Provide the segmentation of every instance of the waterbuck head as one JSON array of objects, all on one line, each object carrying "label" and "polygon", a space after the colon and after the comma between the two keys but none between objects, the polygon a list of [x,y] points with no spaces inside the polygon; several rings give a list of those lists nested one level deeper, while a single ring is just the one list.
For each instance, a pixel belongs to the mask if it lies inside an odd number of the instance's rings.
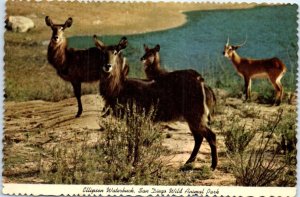
[{"label": "waterbuck head", "polygon": [[102,67],[100,75],[100,80],[101,82],[108,79],[114,79],[115,83],[120,83],[117,81],[122,80],[124,80],[126,77],[129,71],[129,67],[126,63],[126,58],[123,57],[122,53],[122,49],[126,49],[128,42],[126,37],[122,37],[118,44],[117,45],[113,45],[107,46],[94,35],[94,40],[96,47],[100,49],[104,56],[104,64],[102,64]]},{"label": "waterbuck head", "polygon": [[52,28],[52,33],[51,42],[58,44],[64,41],[64,39],[65,39],[63,34],[65,29],[71,27],[73,21],[71,17],[68,18],[64,24],[54,24],[49,16],[46,16],[45,19],[46,25]]},{"label": "waterbuck head", "polygon": [[155,64],[159,65],[159,57],[160,45],[157,44],[155,47],[150,49],[145,43],[144,46],[145,54],[141,57],[140,61],[141,60],[144,65],[145,69],[146,69],[150,66],[155,66],[152,64],[157,63]]},{"label": "waterbuck head", "polygon": [[223,55],[228,58],[231,59],[233,55],[234,52],[239,48],[246,44],[247,38],[246,39],[242,44],[236,45],[230,45],[229,42],[229,38],[228,36],[227,42],[224,47]]}]

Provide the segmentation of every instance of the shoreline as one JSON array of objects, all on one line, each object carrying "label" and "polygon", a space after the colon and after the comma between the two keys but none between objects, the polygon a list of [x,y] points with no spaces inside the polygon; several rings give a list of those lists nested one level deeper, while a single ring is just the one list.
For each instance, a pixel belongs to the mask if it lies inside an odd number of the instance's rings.
[{"label": "shoreline", "polygon": [[[66,31],[66,36],[85,35],[90,35],[94,34],[103,35],[125,35],[140,34],[166,30],[182,26],[187,22],[187,18],[184,12],[193,11],[199,11],[227,9],[245,9],[252,8],[258,5],[262,5],[264,4],[246,3],[228,3],[176,2],[178,3],[172,2],[128,2],[124,3],[116,2],[90,2],[86,3],[76,2],[46,2],[8,1],[6,3],[7,7],[6,11],[7,15],[21,15],[26,16],[32,19],[36,26],[35,30],[32,33],[39,39],[44,40],[49,38],[49,30],[44,21],[44,16],[50,16],[54,22],[61,23],[65,21],[67,17],[73,17],[74,22],[71,28]],[[61,12],[62,7],[68,8],[66,12]]]},{"label": "shoreline", "polygon": [[[125,36],[126,36],[143,34],[157,32],[168,30],[180,27],[186,24],[188,21],[186,13],[188,12],[199,11],[204,11],[231,10],[250,9],[254,8],[258,5],[263,5],[265,4],[246,3],[234,4],[230,3],[177,3],[180,4],[188,4],[190,5],[195,4],[196,6],[197,7],[191,8],[185,8],[176,12],[175,15],[177,15],[176,20],[175,19],[172,23],[161,25],[156,25],[158,26],[151,29],[147,29],[138,31],[139,30],[134,30],[121,34]],[[122,35],[118,33],[108,32],[107,34],[103,34],[103,36],[111,36]],[[82,34],[77,36],[88,36]],[[205,6],[201,8],[197,6],[200,6],[201,6],[203,5]],[[157,3],[158,4],[162,2]],[[270,5],[272,4],[267,4]]]},{"label": "shoreline", "polygon": [[[238,4],[224,3],[226,4],[218,3],[194,3],[197,4],[206,5],[206,4],[211,6],[213,7],[196,8],[180,10],[177,11],[178,17],[175,23],[173,24],[168,26],[162,27],[157,27],[157,29],[153,29],[139,32],[135,31],[124,35],[134,35],[141,34],[150,33],[168,30],[180,27],[186,24],[188,21],[186,13],[188,12],[199,11],[204,11],[231,10],[250,9],[254,8],[259,4],[251,3],[243,3],[236,5]],[[114,36],[119,34],[106,34],[103,36]],[[233,7],[228,7],[227,8],[228,4],[233,5]],[[263,5],[265,4],[261,4],[259,5]],[[270,4],[269,4],[267,5],[272,5]]]},{"label": "shoreline", "polygon": [[[227,4],[219,4],[218,3],[219,7],[213,7],[216,5],[208,3],[213,6],[209,7],[201,8],[195,7],[197,8],[179,10],[174,14],[179,15],[176,17],[176,21],[172,21],[174,22],[170,24],[165,24],[165,26],[161,26],[159,25],[156,27],[151,29],[141,30],[140,31],[136,30],[129,31],[125,33],[122,34],[118,33],[108,32],[105,34],[98,34],[101,36],[115,36],[120,35],[129,36],[143,34],[157,32],[164,31],[180,27],[186,24],[188,21],[186,13],[188,12],[201,11],[207,11],[228,10],[233,10],[250,9],[255,8],[258,4],[252,3],[250,4],[244,3],[241,5],[239,4],[233,7],[227,7]],[[77,37],[86,36],[90,36],[90,34],[78,34],[69,36],[70,37],[79,36]],[[195,3],[198,4],[203,4],[201,3]],[[259,4],[261,5],[263,5],[264,4]],[[207,3],[202,3],[205,4]]]}]

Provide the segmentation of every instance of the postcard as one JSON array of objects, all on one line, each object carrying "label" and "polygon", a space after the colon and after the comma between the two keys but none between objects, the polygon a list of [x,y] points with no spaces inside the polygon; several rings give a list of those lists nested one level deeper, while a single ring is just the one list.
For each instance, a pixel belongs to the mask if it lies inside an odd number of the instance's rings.
[{"label": "postcard", "polygon": [[6,5],[4,43],[3,161],[2,176],[3,194],[16,195],[141,196],[296,196],[297,142],[297,112],[298,24],[298,4],[276,4],[254,3],[171,2],[41,1],[8,1]]}]

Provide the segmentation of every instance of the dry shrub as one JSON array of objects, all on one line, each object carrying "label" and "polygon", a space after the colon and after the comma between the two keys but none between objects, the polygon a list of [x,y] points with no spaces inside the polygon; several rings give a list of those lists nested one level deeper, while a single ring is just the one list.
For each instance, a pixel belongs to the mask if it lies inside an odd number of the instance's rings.
[{"label": "dry shrub", "polygon": [[[233,168],[233,173],[236,179],[236,184],[246,186],[287,186],[285,185],[294,186],[295,184],[295,170],[296,166],[295,153],[287,153],[281,154],[280,150],[276,144],[276,139],[273,138],[278,132],[282,132],[282,130],[287,125],[292,125],[296,123],[292,119],[283,117],[283,110],[279,109],[275,117],[276,118],[265,119],[257,129],[249,128],[244,125],[246,124],[241,124],[242,120],[236,120],[232,121],[230,127],[226,129],[222,126],[223,133],[225,134],[225,144],[227,149],[227,153]],[[287,174],[291,175],[287,179]],[[292,158],[294,162],[290,162]]]}]

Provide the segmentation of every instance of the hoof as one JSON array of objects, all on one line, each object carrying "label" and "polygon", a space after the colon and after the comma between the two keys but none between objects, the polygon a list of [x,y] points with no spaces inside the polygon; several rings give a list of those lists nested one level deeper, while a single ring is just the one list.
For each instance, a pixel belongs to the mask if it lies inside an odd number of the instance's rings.
[{"label": "hoof", "polygon": [[216,169],[217,165],[211,165],[212,172],[213,171]]},{"label": "hoof", "polygon": [[83,111],[78,111],[75,117],[75,118],[79,118],[81,116],[82,112]]},{"label": "hoof", "polygon": [[279,106],[281,103],[281,101],[275,101],[273,104],[273,106]]}]

